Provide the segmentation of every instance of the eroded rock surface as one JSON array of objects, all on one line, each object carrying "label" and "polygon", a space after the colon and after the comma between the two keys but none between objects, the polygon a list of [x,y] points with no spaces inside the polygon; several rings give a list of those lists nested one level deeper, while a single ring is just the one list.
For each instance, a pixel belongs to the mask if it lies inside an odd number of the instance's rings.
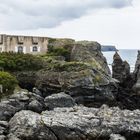
[{"label": "eroded rock surface", "polygon": [[[37,140],[41,138],[44,140],[56,140],[54,139],[61,140],[93,140],[98,138],[99,140],[105,138],[103,139],[107,139],[111,138],[111,140],[117,135],[111,135],[114,134],[119,134],[123,133],[125,137],[126,134],[131,136],[135,133],[140,133],[140,125],[139,121],[140,111],[138,110],[133,111],[125,110],[121,110],[118,108],[110,108],[104,105],[100,108],[89,108],[81,106],[76,106],[72,108],[57,108],[52,111],[46,111],[44,112],[40,115],[36,113],[29,111],[23,111],[16,113],[16,115],[11,119],[9,123],[10,127],[10,135],[14,135],[16,137],[21,139],[21,140],[30,138],[32,140],[33,136],[35,136]],[[124,140],[123,136],[117,136],[122,138],[119,138],[123,140]]]},{"label": "eroded rock surface", "polygon": [[135,65],[135,69],[134,74],[135,83],[133,87],[134,92],[138,94],[139,96],[140,94],[140,51],[138,51],[137,60]]},{"label": "eroded rock surface", "polygon": [[51,110],[52,109],[56,108],[57,107],[72,107],[76,104],[75,103],[73,99],[70,95],[68,95],[63,92],[61,93],[54,94],[50,96],[47,96],[44,101],[47,108]]},{"label": "eroded rock surface", "polygon": [[126,78],[130,76],[130,67],[128,63],[126,62],[128,61],[123,61],[118,53],[116,52],[113,58],[112,73],[112,77],[120,81],[120,83],[123,83]]}]

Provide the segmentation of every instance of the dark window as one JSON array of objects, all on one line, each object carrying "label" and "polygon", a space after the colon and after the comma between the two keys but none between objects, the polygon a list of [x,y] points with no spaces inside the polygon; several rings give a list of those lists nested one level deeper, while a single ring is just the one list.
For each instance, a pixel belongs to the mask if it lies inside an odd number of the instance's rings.
[{"label": "dark window", "polygon": [[18,47],[18,52],[21,53],[23,53],[23,47],[21,46]]},{"label": "dark window", "polygon": [[38,51],[38,47],[36,46],[33,47],[33,52],[37,52]]}]

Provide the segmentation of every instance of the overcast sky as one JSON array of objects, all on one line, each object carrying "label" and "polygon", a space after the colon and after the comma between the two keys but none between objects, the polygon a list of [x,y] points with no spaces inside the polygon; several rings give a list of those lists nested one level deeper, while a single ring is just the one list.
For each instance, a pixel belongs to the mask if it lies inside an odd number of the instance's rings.
[{"label": "overcast sky", "polygon": [[118,48],[126,48],[133,49],[135,48],[140,49],[140,42],[139,44],[140,36],[140,0],[0,0],[0,33],[28,35],[34,35],[54,37],[59,37],[72,38],[78,40],[90,40],[97,41],[104,45],[114,45]]}]

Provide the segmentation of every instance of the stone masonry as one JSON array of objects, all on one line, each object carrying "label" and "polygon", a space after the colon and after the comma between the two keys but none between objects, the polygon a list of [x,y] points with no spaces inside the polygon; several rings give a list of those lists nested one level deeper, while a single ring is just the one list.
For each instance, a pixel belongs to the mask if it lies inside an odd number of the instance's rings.
[{"label": "stone masonry", "polygon": [[34,54],[43,54],[47,52],[48,46],[48,38],[46,37],[29,36],[23,36],[7,35],[0,35],[0,52],[18,52]]}]

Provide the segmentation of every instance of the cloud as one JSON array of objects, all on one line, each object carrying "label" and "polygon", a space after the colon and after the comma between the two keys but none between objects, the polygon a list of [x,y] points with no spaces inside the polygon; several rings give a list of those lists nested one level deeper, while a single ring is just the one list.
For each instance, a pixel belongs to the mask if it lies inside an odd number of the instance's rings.
[{"label": "cloud", "polygon": [[90,11],[97,10],[105,8],[121,8],[126,7],[131,5],[132,1],[133,0],[50,0],[0,0],[0,29],[8,29],[6,30],[13,29],[19,30],[22,29],[31,29],[46,28],[50,28],[55,27],[61,24],[62,22],[79,18],[85,15]]}]

